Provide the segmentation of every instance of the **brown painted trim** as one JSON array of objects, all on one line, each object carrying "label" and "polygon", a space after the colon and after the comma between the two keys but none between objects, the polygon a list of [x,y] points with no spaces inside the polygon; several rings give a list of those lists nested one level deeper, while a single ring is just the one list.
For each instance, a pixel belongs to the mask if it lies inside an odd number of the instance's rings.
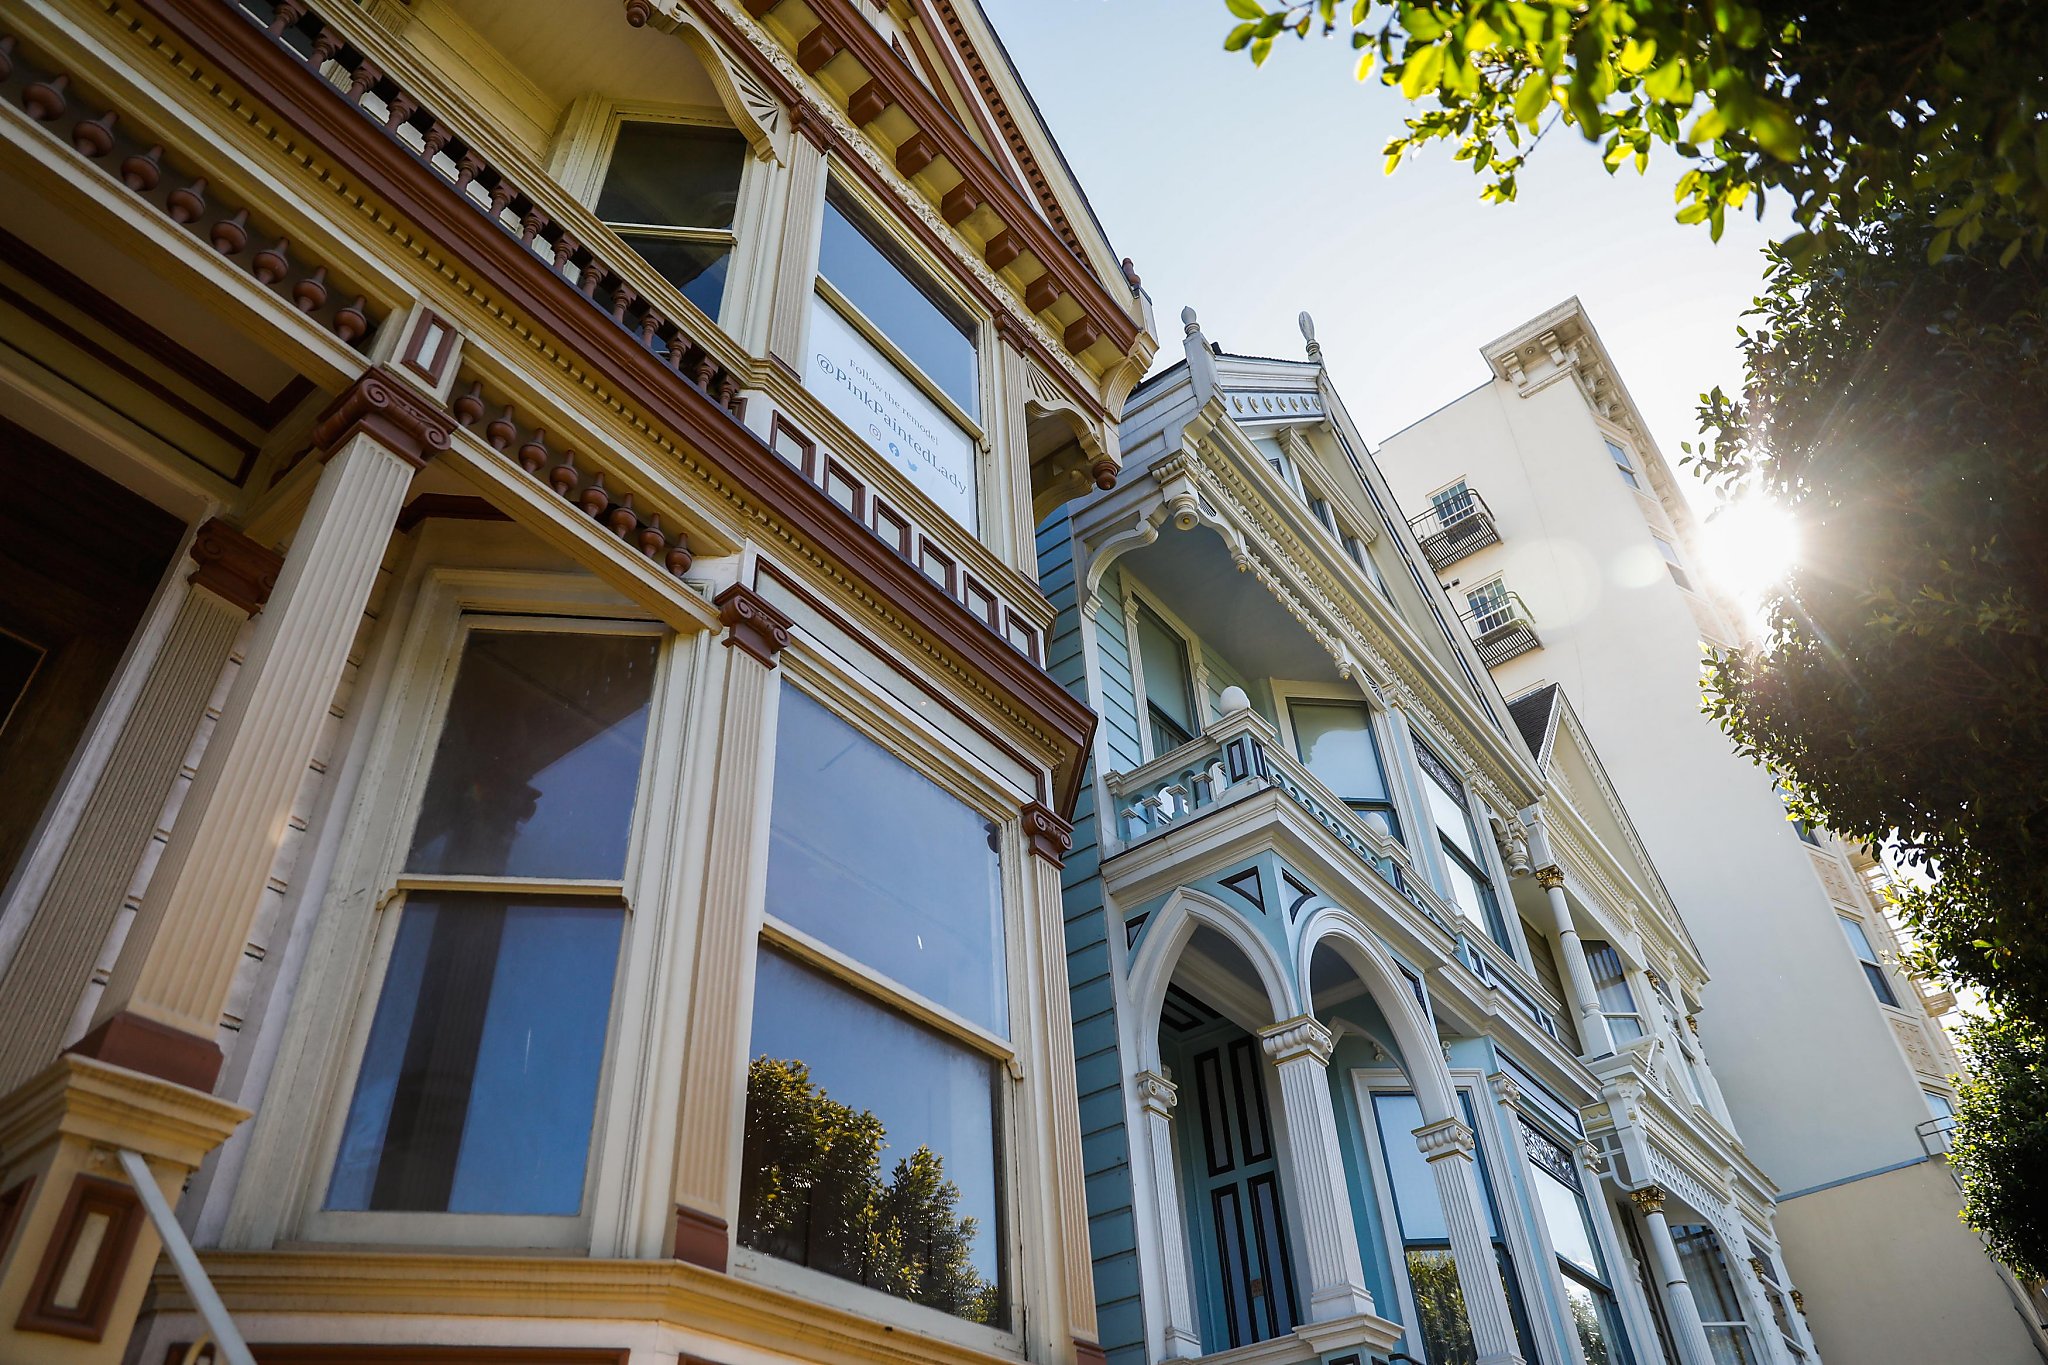
[{"label": "brown painted trim", "polygon": [[195,586],[206,588],[251,616],[260,611],[276,584],[284,556],[250,538],[239,529],[216,517],[198,527],[189,553],[198,564],[187,580]]},{"label": "brown painted trim", "polygon": [[[898,667],[895,672],[930,699],[932,703],[960,721],[1027,770],[1036,771],[1043,758],[1021,751],[1015,743],[999,733],[947,691],[933,685],[927,675],[905,667]],[[770,561],[762,561],[757,568],[757,580],[773,580],[851,639],[859,640],[862,634],[836,607],[824,600],[793,575]],[[1044,780],[1039,779],[1040,794],[1044,794]]]},{"label": "brown painted trim", "polygon": [[1031,250],[1118,349],[1128,353],[1141,327],[1095,275],[1080,263],[1022,190],[1012,182],[850,0],[808,0],[811,10],[871,77],[879,81],[917,126],[937,143],[938,149],[973,187],[978,199],[992,208],[1008,227],[1023,237]]},{"label": "brown painted trim", "polygon": [[1022,828],[1029,852],[1058,868],[1064,868],[1064,858],[1072,846],[1072,823],[1041,803],[1033,802],[1023,807],[1021,814]]},{"label": "brown painted trim", "polygon": [[314,433],[315,445],[330,455],[353,436],[364,434],[419,469],[434,455],[450,448],[454,423],[450,414],[434,405],[386,367],[379,366],[365,372],[329,406],[317,422]]},{"label": "brown painted trim", "polygon": [[[627,1365],[631,1352],[626,1348],[445,1346],[441,1345],[251,1344],[250,1350],[258,1365]],[[192,1343],[179,1341],[170,1346],[163,1365],[180,1365]]]},{"label": "brown painted trim", "polygon": [[267,402],[241,383],[12,233],[0,228],[0,253],[13,267],[85,311],[140,350],[222,402],[250,423],[266,427]]},{"label": "brown painted trim", "polygon": [[[520,312],[595,369],[622,401],[638,407],[757,499],[794,539],[810,547],[900,613],[972,678],[1046,724],[1066,751],[1059,764],[1057,808],[1071,811],[1096,716],[1041,669],[988,629],[738,422],[714,399],[672,371],[504,229],[489,219],[445,181],[225,0],[136,0],[136,4],[181,37],[190,59],[211,65],[264,104],[453,258],[480,272],[504,307]],[[714,33],[733,34],[729,20],[711,7]],[[778,71],[770,83],[787,85]]]},{"label": "brown painted trim", "polygon": [[[808,110],[807,95],[756,50],[715,5],[705,0],[686,0],[695,16],[741,61],[801,119]],[[918,215],[905,214],[893,220],[915,235],[948,271],[955,282],[998,320],[1010,315],[1009,303],[985,285],[979,277],[958,263],[945,240]],[[1052,349],[1029,332],[1026,352],[1040,361],[1042,369],[1082,410],[1098,420],[1111,420],[1098,395],[1074,381]],[[822,128],[820,145],[837,153],[833,166],[836,173],[854,176],[885,204],[894,201],[895,189],[831,129]],[[944,149],[920,131],[899,144],[894,163],[904,179],[912,179],[942,153]]]},{"label": "brown painted trim", "polygon": [[[17,1320],[16,1329],[97,1342],[103,1339],[145,1216],[133,1187],[107,1178],[80,1174],[73,1181]],[[109,1220],[76,1305],[62,1308],[52,1301],[89,1218],[98,1213]]]},{"label": "brown painted trim", "polygon": [[676,1225],[673,1244],[674,1259],[724,1273],[728,1267],[729,1229],[725,1219],[678,1204],[676,1208]]},{"label": "brown painted trim", "polygon": [[30,1176],[22,1179],[0,1194],[0,1262],[4,1262],[14,1231],[27,1204],[36,1179]]},{"label": "brown painted trim", "polygon": [[259,420],[262,427],[268,431],[293,412],[317,388],[312,380],[302,375],[293,375],[263,406]]},{"label": "brown painted trim", "polygon": [[729,647],[737,647],[771,670],[777,666],[777,654],[790,643],[791,621],[752,589],[743,584],[733,584],[713,598],[727,632],[724,643]]},{"label": "brown painted trim", "polygon": [[400,534],[407,533],[426,520],[439,519],[491,522],[510,522],[511,517],[483,498],[469,495],[441,493],[424,493],[416,496],[406,503],[395,523],[395,528]]},{"label": "brown painted trim", "polygon": [[210,1094],[225,1058],[216,1042],[124,1010],[98,1025],[66,1051],[157,1077]]},{"label": "brown painted trim", "polygon": [[[437,388],[455,352],[459,334],[447,321],[429,309],[422,309],[415,319],[400,361],[401,366],[416,373],[429,388]],[[438,328],[442,340],[431,364],[423,363],[420,358],[429,338]]]},{"label": "brown painted trim", "polygon": [[1073,1342],[1076,1365],[1107,1365],[1107,1358],[1104,1350],[1099,1344],[1076,1337]]}]

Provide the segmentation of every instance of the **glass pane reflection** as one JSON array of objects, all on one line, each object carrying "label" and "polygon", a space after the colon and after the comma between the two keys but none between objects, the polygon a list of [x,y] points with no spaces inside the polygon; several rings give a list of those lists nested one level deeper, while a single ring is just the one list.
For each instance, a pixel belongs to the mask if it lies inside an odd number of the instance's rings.
[{"label": "glass pane reflection", "polygon": [[996,1136],[996,1064],[778,952],[763,950],[759,958],[751,1041],[738,1238],[748,1247],[977,1322],[1006,1326],[1001,1259],[1002,1229]]},{"label": "glass pane reflection", "polygon": [[1003,965],[1000,871],[996,826],[806,695],[791,687],[780,700],[766,905],[770,915],[825,942],[946,1009],[998,1033],[1007,1032],[1007,983]]},{"label": "glass pane reflection", "polygon": [[620,907],[414,896],[405,903],[328,1194],[328,1209],[570,1215],[579,1213],[623,920]]},{"label": "glass pane reflection", "polygon": [[623,874],[658,649],[655,637],[476,630],[469,634],[405,865],[412,872],[549,878],[616,878]]}]

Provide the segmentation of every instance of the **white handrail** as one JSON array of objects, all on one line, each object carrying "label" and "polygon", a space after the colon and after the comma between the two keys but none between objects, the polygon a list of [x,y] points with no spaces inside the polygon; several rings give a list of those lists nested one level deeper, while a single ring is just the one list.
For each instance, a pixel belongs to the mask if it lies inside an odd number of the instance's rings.
[{"label": "white handrail", "polygon": [[144,1157],[126,1148],[118,1150],[118,1159],[161,1238],[165,1252],[212,1337],[220,1365],[256,1365],[253,1357],[205,1272],[183,1228],[174,1215]]}]

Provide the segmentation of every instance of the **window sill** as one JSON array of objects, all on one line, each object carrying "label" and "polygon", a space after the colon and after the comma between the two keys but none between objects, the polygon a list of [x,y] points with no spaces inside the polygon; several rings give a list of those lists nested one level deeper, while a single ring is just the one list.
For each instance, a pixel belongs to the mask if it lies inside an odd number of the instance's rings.
[{"label": "window sill", "polygon": [[[463,1317],[521,1320],[650,1322],[801,1358],[879,1365],[1015,1365],[1022,1352],[982,1349],[880,1321],[762,1283],[671,1260],[618,1260],[544,1255],[276,1249],[201,1252],[204,1268],[233,1316],[256,1314]],[[152,1281],[155,1303],[163,1311],[192,1312],[194,1306],[175,1272],[160,1267]]]}]

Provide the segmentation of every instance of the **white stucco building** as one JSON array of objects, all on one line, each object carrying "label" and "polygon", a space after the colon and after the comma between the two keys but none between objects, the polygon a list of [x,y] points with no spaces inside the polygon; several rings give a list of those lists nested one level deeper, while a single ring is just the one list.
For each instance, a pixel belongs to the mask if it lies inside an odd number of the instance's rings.
[{"label": "white stucco building", "polygon": [[1689,922],[1712,977],[1700,1028],[1747,1148],[1778,1188],[1779,1228],[1821,1350],[1840,1361],[1965,1360],[2019,1364],[2047,1356],[2038,1311],[1955,1216],[1961,1200],[1941,1154],[1957,1059],[1935,1016],[1952,1005],[1896,969],[1896,940],[1866,877],[1875,871],[1859,852],[1789,821],[1766,772],[1743,759],[1699,707],[1701,648],[1742,644],[1745,622],[1701,574],[1698,523],[1585,312],[1575,298],[1483,347],[1487,382],[1384,442],[1379,460],[1504,694],[1516,700],[1557,684],[1571,697]]}]

